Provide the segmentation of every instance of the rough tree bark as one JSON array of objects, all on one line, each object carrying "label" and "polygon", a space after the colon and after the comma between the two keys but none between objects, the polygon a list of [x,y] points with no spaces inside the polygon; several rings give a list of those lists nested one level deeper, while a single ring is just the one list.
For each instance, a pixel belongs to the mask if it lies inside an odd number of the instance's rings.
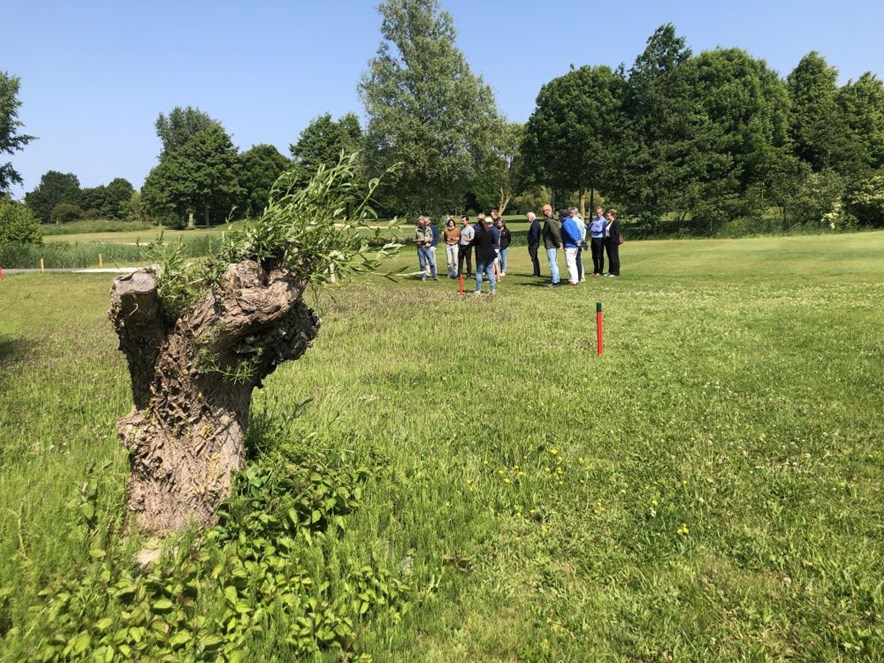
[{"label": "rough tree bark", "polygon": [[213,524],[218,505],[230,492],[231,474],[244,464],[244,435],[248,422],[252,390],[283,361],[299,358],[311,345],[321,320],[301,299],[307,283],[285,269],[265,271],[257,262],[247,261],[228,266],[217,285],[171,322],[163,316],[158,296],[156,274],[148,269],[114,279],[109,315],[128,361],[135,409],[118,423],[119,437],[130,453],[129,507],[139,523],[151,532],[160,533],[181,529],[192,519],[203,525]]}]

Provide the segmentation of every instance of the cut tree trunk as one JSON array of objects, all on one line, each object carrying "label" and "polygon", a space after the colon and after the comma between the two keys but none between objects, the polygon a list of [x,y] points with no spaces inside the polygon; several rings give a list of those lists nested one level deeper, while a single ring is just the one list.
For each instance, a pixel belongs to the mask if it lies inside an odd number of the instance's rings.
[{"label": "cut tree trunk", "polygon": [[151,532],[162,533],[182,529],[191,519],[204,526],[215,522],[217,506],[230,494],[231,474],[244,465],[244,435],[247,428],[252,390],[283,361],[299,358],[311,345],[321,321],[302,299],[306,282],[287,270],[266,271],[256,262],[248,261],[228,266],[215,287],[171,321],[163,313],[158,295],[156,274],[150,268],[114,279],[110,317],[128,361],[135,409],[117,424],[121,441],[130,452],[129,507],[139,524]]}]

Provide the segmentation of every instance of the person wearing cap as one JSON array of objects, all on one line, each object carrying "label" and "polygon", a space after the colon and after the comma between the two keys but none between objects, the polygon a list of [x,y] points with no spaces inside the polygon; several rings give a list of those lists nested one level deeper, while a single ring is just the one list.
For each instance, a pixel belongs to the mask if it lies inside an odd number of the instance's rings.
[{"label": "person wearing cap", "polygon": [[495,246],[497,242],[491,221],[480,214],[481,220],[472,243],[475,248],[476,266],[476,295],[481,294],[483,274],[487,274],[490,286],[490,294],[496,294],[496,281],[494,273],[494,264],[497,257]]},{"label": "person wearing cap", "polygon": [[553,211],[550,204],[545,204],[542,209],[544,216],[544,222],[542,231],[542,235],[546,252],[550,267],[551,276],[550,287],[558,286],[560,281],[559,271],[557,263],[557,251],[563,248],[561,230],[561,224],[553,215]]},{"label": "person wearing cap", "polygon": [[472,262],[471,258],[472,252],[472,242],[475,234],[475,230],[469,222],[469,217],[464,214],[461,218],[462,228],[461,226],[460,235],[458,259],[458,275],[464,275],[463,267],[465,261],[467,270],[465,276],[472,277]]}]

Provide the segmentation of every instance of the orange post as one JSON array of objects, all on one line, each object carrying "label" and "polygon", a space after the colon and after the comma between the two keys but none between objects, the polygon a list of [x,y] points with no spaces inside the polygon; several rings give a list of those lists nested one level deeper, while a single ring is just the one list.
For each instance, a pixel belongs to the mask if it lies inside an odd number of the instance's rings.
[{"label": "orange post", "polygon": [[461,273],[459,276],[459,294],[464,294],[464,275]]},{"label": "orange post", "polygon": [[597,355],[599,356],[603,355],[603,335],[602,312],[602,306],[601,302],[597,302],[596,306],[597,320]]}]

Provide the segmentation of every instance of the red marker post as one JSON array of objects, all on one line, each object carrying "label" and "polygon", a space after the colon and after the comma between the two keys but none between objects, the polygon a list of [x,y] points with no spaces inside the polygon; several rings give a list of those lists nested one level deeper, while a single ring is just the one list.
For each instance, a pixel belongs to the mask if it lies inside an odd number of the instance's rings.
[{"label": "red marker post", "polygon": [[464,275],[461,273],[459,276],[459,294],[464,294]]},{"label": "red marker post", "polygon": [[603,355],[603,334],[602,311],[602,303],[597,301],[596,306],[597,335],[597,355],[599,356]]}]

